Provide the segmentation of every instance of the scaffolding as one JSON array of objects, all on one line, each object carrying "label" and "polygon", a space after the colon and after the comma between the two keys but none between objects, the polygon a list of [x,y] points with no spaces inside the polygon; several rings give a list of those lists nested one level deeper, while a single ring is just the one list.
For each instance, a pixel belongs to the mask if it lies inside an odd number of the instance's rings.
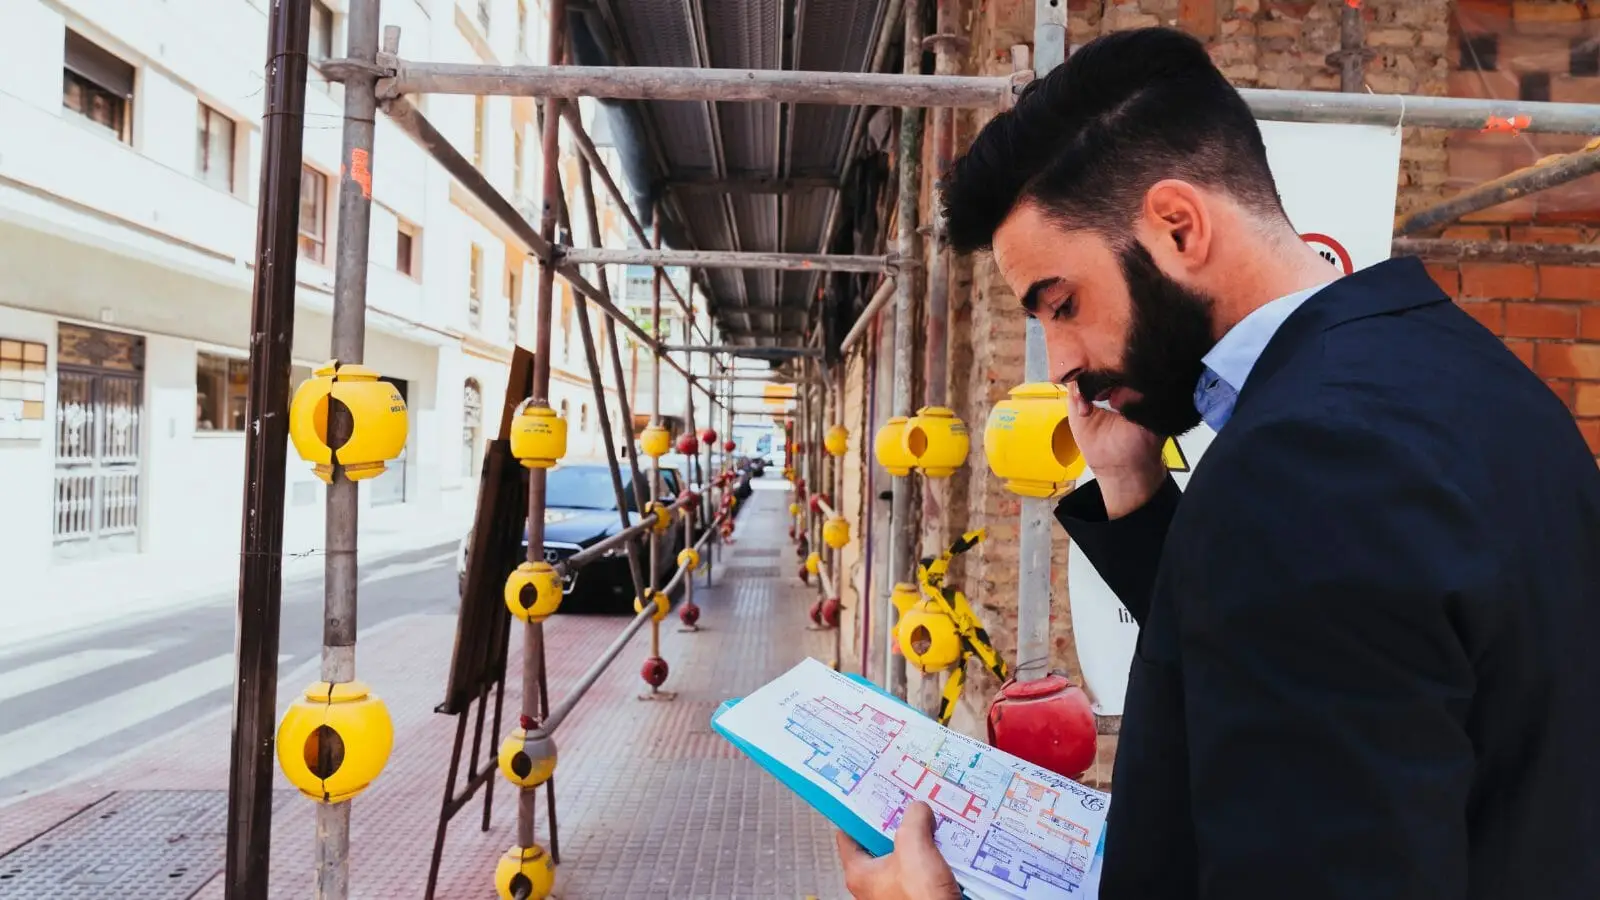
[{"label": "scaffolding", "polygon": [[[650,432],[661,428],[661,370],[675,369],[688,385],[688,435],[696,436],[696,394],[706,428],[720,416],[726,438],[742,408],[736,385],[759,380],[732,366],[737,357],[783,362],[775,380],[798,388],[788,407],[814,502],[798,521],[805,545],[820,547],[829,521],[840,519],[845,485],[842,457],[819,452],[845,424],[845,359],[859,354],[866,362],[867,422],[946,405],[950,261],[941,221],[929,222],[927,259],[920,224],[923,141],[931,142],[935,184],[952,159],[955,109],[1005,109],[1034,74],[1060,65],[1067,55],[1066,5],[1037,0],[1034,43],[1014,48],[1010,77],[956,76],[954,55],[962,46],[955,0],[935,0],[935,34],[923,34],[925,0],[884,0],[877,8],[861,72],[571,64],[567,0],[550,0],[549,65],[468,65],[414,61],[401,56],[398,28],[379,29],[379,0],[349,0],[347,54],[320,67],[346,89],[332,357],[342,364],[362,361],[372,174],[376,114],[381,111],[488,210],[539,269],[529,409],[548,409],[554,280],[562,277],[580,299],[577,316],[620,516],[621,532],[560,562],[557,574],[572,572],[613,548],[626,547],[639,611],[566,696],[551,704],[545,694],[543,626],[531,618],[524,628],[520,718],[530,740],[550,740],[596,680],[646,625],[652,632],[651,659],[659,661],[659,629],[682,586],[681,610],[692,608],[695,561],[686,558],[661,582],[662,534],[681,521],[686,547],[707,554],[731,523],[727,508],[713,510],[713,486],[727,487],[727,455],[705,439],[691,449],[702,485],[663,505],[659,463],[648,470],[651,498],[633,446],[622,462],[602,382],[614,378],[620,420],[633,423],[617,327],[651,353]],[[229,900],[265,899],[269,848],[285,450],[294,299],[294,253],[310,17],[309,0],[288,0],[271,6],[248,416],[260,425],[248,443],[245,531],[241,558],[238,670],[226,883]],[[789,171],[755,179],[726,173],[673,181],[668,193],[723,196],[778,194],[814,186],[835,191],[815,252],[742,251],[733,232],[730,248],[675,250],[662,246],[663,208],[633,210],[584,128],[575,102],[581,96],[613,101],[685,101],[713,107],[727,102],[853,107],[839,171],[814,177]],[[1340,49],[1328,59],[1341,73],[1341,93],[1243,90],[1258,119],[1477,129],[1512,120],[1526,133],[1592,134],[1600,125],[1600,105],[1384,95],[1362,92],[1365,61],[1360,9],[1344,5]],[[908,694],[906,667],[891,647],[890,585],[913,580],[918,549],[942,548],[950,536],[919,521],[940,505],[939,486],[896,475],[891,484],[892,509],[875,509],[876,474],[868,466],[861,521],[870,599],[861,611],[862,667],[902,698]],[[531,223],[430,121],[410,98],[427,93],[540,97],[543,187],[541,215]],[[1472,212],[1600,170],[1600,148],[1593,144],[1398,219],[1394,249],[1431,258],[1596,263],[1600,248],[1416,238]],[[870,109],[899,107],[893,249],[874,256],[830,253],[847,183]],[[329,483],[323,681],[333,686],[354,682],[357,595],[356,484],[336,465]],[[806,308],[804,328],[784,326],[785,303],[751,304],[745,292],[747,272],[858,274],[878,279],[841,339],[831,340],[815,306]],[[1046,500],[1023,502],[1016,678],[1042,677],[1049,664],[1050,533]],[[724,269],[740,273],[738,305],[724,292],[705,290],[708,316],[772,317],[776,330],[718,342],[699,328],[696,305],[663,275],[668,266],[691,269],[690,292]],[[347,897],[350,801],[319,806],[317,897]],[[653,268],[649,331],[616,306],[603,267],[617,263]],[[557,153],[563,126],[578,150],[588,247],[568,246],[557,235],[571,232]],[[527,563],[544,563],[545,471],[527,469]],[[601,247],[593,176],[623,212],[639,248]],[[838,601],[845,575],[837,548],[816,566],[821,599]],[[517,816],[519,849],[535,848],[536,787],[521,790]],[[681,343],[661,333],[665,286],[685,316]],[[1041,338],[1030,327],[1025,378],[1048,381]],[[349,415],[334,408],[328,428],[331,440],[350,433]],[[904,52],[899,73],[884,72],[897,29]],[[937,677],[924,679],[917,701],[926,710],[935,700]],[[635,491],[637,518],[629,517],[624,468]],[[664,697],[665,661],[647,696]],[[935,53],[935,74],[922,74],[924,50]],[[604,317],[598,336],[588,319],[591,306]],[[715,361],[697,375],[692,354]],[[648,560],[636,551],[641,536],[648,541]],[[834,665],[845,663],[836,638]]]}]

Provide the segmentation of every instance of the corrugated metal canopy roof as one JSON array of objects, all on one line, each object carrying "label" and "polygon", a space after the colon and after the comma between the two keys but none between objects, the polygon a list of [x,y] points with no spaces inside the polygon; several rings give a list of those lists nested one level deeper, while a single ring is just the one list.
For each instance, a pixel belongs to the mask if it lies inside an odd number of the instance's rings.
[{"label": "corrugated metal canopy roof", "polygon": [[[701,250],[822,252],[823,228],[838,194],[838,184],[857,107],[731,102],[650,101],[637,103],[647,165],[653,174],[653,190],[681,229],[682,243]],[[593,28],[606,56],[619,65],[866,72],[889,0],[576,0],[575,9],[591,8],[604,26]],[[702,283],[710,288],[712,311],[730,342],[759,346],[793,342],[818,289],[818,272],[707,270]],[[740,189],[754,179],[801,179],[785,188]]]}]

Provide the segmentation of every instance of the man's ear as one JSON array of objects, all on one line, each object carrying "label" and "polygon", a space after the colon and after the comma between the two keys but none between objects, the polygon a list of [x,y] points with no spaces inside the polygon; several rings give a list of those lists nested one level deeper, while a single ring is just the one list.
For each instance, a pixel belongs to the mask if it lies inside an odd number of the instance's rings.
[{"label": "man's ear", "polygon": [[1156,183],[1147,191],[1137,225],[1138,235],[1160,267],[1169,272],[1193,271],[1204,265],[1210,255],[1213,225],[1205,195],[1190,182],[1177,179],[1168,179]]}]

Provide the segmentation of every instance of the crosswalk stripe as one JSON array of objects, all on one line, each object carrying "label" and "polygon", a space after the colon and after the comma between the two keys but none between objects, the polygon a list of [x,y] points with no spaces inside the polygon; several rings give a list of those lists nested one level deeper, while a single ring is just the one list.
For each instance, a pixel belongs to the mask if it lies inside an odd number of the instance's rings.
[{"label": "crosswalk stripe", "polygon": [[0,674],[0,701],[6,700],[54,686],[92,672],[122,663],[151,656],[157,651],[153,646],[133,649],[88,649],[49,659]]},{"label": "crosswalk stripe", "polygon": [[72,753],[90,744],[177,708],[182,705],[228,686],[233,681],[234,663],[232,654],[212,658],[162,677],[0,736],[0,780],[43,763]]}]

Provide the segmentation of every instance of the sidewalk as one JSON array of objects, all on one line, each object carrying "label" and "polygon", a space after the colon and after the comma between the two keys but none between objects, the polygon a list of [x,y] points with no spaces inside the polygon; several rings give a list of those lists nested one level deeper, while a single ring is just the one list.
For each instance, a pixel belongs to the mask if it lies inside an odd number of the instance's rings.
[{"label": "sidewalk", "polygon": [[[708,720],[721,700],[749,692],[808,655],[828,659],[833,635],[805,629],[808,591],[795,579],[782,535],[784,495],[765,491],[756,494],[716,569],[716,587],[696,586],[703,631],[680,634],[675,617],[662,624],[662,653],[672,668],[664,690],[679,692],[672,702],[642,702],[638,666],[648,651],[648,635],[637,635],[558,731],[557,794],[561,859],[555,895],[566,900],[844,898],[829,823],[713,733]],[[431,713],[443,692],[455,625],[451,617],[414,616],[362,637],[357,671],[388,704],[395,726],[395,747],[382,778],[353,802],[351,897],[368,900],[422,897],[456,720]],[[104,811],[163,790],[205,791],[211,803],[204,822],[186,827],[183,865],[139,878],[172,878],[199,890],[175,895],[220,900],[224,818],[216,804],[227,783],[230,718],[219,714],[77,783],[0,810],[0,872],[39,873],[46,846],[92,856],[119,845],[118,862],[163,849],[117,840],[103,830],[118,819]],[[493,898],[493,866],[515,840],[515,795],[496,777],[492,828],[481,833],[482,794],[450,823],[437,898]],[[315,804],[291,791],[279,774],[277,786],[284,794],[273,823],[271,897],[287,899],[310,895]],[[558,701],[624,624],[621,618],[558,615],[546,623],[552,701]],[[517,708],[521,636],[513,638],[506,707],[508,722]],[[310,666],[280,677],[280,706],[316,676]],[[76,883],[61,880],[38,896],[81,896]],[[539,799],[539,843],[550,848],[543,796]]]},{"label": "sidewalk", "polygon": [[[143,617],[175,611],[238,590],[239,558],[235,553],[210,553],[176,558],[172,555],[137,554],[56,567],[40,578],[6,585],[7,596],[27,596],[27,602],[0,602],[0,651]],[[442,505],[408,504],[362,510],[359,544],[363,566],[404,552],[448,544],[452,550],[470,526],[476,500],[475,489],[445,493]],[[283,582],[309,577],[320,578],[324,564],[320,539],[285,540]]]}]

